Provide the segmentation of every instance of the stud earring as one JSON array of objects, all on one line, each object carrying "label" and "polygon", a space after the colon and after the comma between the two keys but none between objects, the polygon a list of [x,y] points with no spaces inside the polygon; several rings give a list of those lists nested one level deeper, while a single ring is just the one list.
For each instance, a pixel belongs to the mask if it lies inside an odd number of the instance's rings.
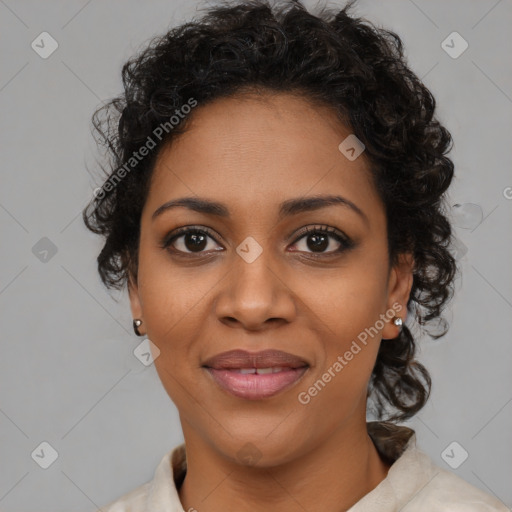
[{"label": "stud earring", "polygon": [[138,328],[143,323],[141,319],[134,319],[133,322],[133,327],[134,331],[137,336],[141,336],[143,335],[139,332]]},{"label": "stud earring", "polygon": [[393,321],[394,325],[399,326],[397,327],[402,327],[403,323],[403,322],[401,317],[394,317]]}]

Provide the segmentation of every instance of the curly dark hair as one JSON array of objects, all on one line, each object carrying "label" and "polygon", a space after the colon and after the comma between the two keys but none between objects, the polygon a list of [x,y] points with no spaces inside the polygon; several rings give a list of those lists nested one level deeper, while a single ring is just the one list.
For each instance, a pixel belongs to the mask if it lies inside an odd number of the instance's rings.
[{"label": "curly dark hair", "polygon": [[[270,2],[263,0],[246,0],[230,5],[228,1],[209,9],[202,18],[170,30],[165,35],[154,38],[122,67],[123,93],[98,109],[92,119],[97,143],[106,146],[108,179],[82,213],[88,229],[105,237],[105,244],[97,259],[100,276],[105,286],[120,289],[132,279],[136,282],[141,210],[144,205],[156,156],[161,148],[185,130],[192,115],[181,116],[175,127],[164,134],[132,171],[126,173],[126,164],[155,131],[193,99],[201,106],[222,97],[231,97],[249,91],[295,93],[308,101],[328,106],[363,143],[375,184],[386,209],[390,265],[396,263],[401,253],[410,253],[414,256],[413,283],[407,308],[422,330],[428,331],[428,322],[442,319],[441,312],[452,295],[456,264],[449,250],[453,232],[445,214],[445,193],[453,177],[453,163],[446,155],[452,145],[451,135],[434,116],[435,98],[406,64],[401,39],[393,32],[376,27],[366,20],[348,14],[356,0],[350,1],[340,10],[323,6],[316,15],[310,14],[300,1]],[[410,329],[404,325],[398,337],[381,344],[368,389],[379,418],[394,421],[409,419],[425,405],[431,390],[431,379],[425,367],[415,359],[416,344]],[[123,177],[114,184],[111,179],[124,166]],[[446,323],[444,332],[429,335],[436,339],[447,332]]]}]

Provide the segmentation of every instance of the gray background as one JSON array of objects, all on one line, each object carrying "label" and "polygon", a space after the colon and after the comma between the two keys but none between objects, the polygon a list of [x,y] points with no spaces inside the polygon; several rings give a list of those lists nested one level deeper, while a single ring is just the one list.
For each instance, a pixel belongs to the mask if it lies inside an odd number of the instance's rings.
[{"label": "gray background", "polygon": [[[91,511],[150,479],[163,454],[183,440],[176,410],[161,385],[153,366],[146,368],[131,353],[140,342],[131,329],[131,317],[126,297],[114,291],[110,296],[100,283],[94,262],[102,242],[83,227],[80,213],[98,182],[91,177],[96,151],[90,132],[90,115],[98,105],[120,91],[120,65],[149,38],[193,16],[199,2],[94,0],[52,1],[0,0],[1,67],[0,88],[2,159],[0,198],[1,251],[0,284],[1,343],[0,372],[0,444],[1,448],[0,511]],[[438,115],[454,136],[456,176],[450,195],[453,219],[460,244],[457,254],[461,268],[456,298],[447,314],[451,327],[449,334],[436,342],[426,337],[420,343],[420,358],[430,370],[435,384],[430,402],[410,424],[417,430],[418,444],[439,464],[512,506],[512,342],[512,269],[510,265],[512,205],[511,148],[512,77],[509,54],[511,40],[512,8],[511,0],[395,0],[386,2],[362,1],[355,12],[402,36],[410,64],[433,92],[438,102]],[[60,46],[48,59],[42,59],[30,46],[42,31],[48,31]],[[455,60],[444,51],[440,43],[455,30],[469,43],[469,48]],[[54,447],[59,457],[48,469],[42,469],[30,455],[44,440]],[[451,469],[440,454],[455,440],[470,454],[457,469]],[[40,250],[49,244],[47,236],[58,252],[45,255]]]}]

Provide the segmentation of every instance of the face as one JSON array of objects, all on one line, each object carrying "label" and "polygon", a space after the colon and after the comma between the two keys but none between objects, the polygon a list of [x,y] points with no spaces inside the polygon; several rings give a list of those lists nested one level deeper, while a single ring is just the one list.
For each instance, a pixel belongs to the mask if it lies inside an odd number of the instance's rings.
[{"label": "face", "polygon": [[[396,338],[399,328],[391,322],[393,310],[405,320],[405,308],[412,283],[411,262],[405,258],[396,267],[389,266],[385,211],[372,180],[364,153],[350,161],[337,147],[350,133],[329,110],[312,105],[297,96],[282,94],[262,98],[246,97],[222,99],[195,109],[188,130],[158,155],[142,217],[137,282],[129,287],[133,317],[143,319],[141,330],[160,351],[154,362],[162,383],[179,411],[185,438],[196,438],[235,460],[246,442],[254,445],[268,464],[286,461],[311,450],[343,425],[365,421],[367,386],[382,338]],[[239,348],[252,354],[266,350],[281,350],[301,360],[303,368],[284,367],[273,374],[246,375],[232,370],[210,370],[203,365],[216,355]],[[169,201],[190,197],[222,204],[209,210],[182,205],[160,209]],[[294,202],[322,196],[340,196],[332,204]]]}]

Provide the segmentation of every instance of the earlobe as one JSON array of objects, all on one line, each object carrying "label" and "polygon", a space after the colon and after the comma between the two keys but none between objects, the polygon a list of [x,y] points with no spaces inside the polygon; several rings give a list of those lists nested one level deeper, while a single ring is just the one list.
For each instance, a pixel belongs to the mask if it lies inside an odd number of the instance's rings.
[{"label": "earlobe", "polygon": [[[134,320],[134,324],[133,325],[135,333],[137,334],[137,329],[142,323],[142,308],[140,299],[138,286],[135,282],[132,276],[130,276],[128,282],[128,291],[132,316]],[[137,319],[141,322],[136,327],[135,323]]]},{"label": "earlobe", "polygon": [[407,305],[412,287],[413,281],[414,260],[412,253],[404,253],[399,256],[399,261],[391,270],[389,281],[387,310],[390,314],[385,313],[389,319],[382,332],[383,339],[394,339],[399,335],[407,315]]},{"label": "earlobe", "polygon": [[133,327],[134,331],[137,336],[143,336],[144,334],[139,331],[139,327],[143,324],[142,320],[137,318],[133,320]]}]

